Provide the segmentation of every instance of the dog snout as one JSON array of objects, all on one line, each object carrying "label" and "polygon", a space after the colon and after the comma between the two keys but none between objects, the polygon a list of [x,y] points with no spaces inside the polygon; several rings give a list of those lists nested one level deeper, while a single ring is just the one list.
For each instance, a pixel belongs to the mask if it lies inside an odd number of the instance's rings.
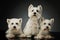
[{"label": "dog snout", "polygon": [[34,15],[36,15],[36,12],[34,12]]},{"label": "dog snout", "polygon": [[16,28],[16,26],[12,27],[15,28]]},{"label": "dog snout", "polygon": [[50,27],[46,26],[47,29]]}]

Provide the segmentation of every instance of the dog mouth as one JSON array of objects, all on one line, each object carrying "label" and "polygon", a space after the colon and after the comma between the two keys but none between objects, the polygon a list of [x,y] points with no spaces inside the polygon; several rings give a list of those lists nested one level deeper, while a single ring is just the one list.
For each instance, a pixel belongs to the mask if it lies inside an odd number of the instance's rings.
[{"label": "dog mouth", "polygon": [[36,16],[36,14],[32,15],[35,16]]},{"label": "dog mouth", "polygon": [[45,28],[44,31],[49,31],[49,29]]},{"label": "dog mouth", "polygon": [[12,28],[14,29],[11,30],[18,30],[16,29]]}]

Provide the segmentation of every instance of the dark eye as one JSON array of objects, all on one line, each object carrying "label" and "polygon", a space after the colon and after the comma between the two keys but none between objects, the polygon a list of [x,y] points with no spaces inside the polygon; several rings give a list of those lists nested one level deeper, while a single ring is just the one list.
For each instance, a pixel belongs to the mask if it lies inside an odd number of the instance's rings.
[{"label": "dark eye", "polygon": [[38,10],[35,11],[40,12]]},{"label": "dark eye", "polygon": [[32,12],[34,11],[33,9]]},{"label": "dark eye", "polygon": [[46,23],[43,24],[46,25]]},{"label": "dark eye", "polygon": [[15,24],[18,25],[18,23]]},{"label": "dark eye", "polygon": [[14,24],[12,23],[11,23],[12,25]]},{"label": "dark eye", "polygon": [[47,25],[52,25],[50,23]]}]

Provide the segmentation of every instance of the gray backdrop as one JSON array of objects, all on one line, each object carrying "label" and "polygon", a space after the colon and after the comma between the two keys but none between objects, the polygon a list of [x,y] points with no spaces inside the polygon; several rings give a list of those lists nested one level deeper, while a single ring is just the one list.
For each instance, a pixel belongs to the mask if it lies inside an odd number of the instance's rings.
[{"label": "gray backdrop", "polygon": [[[51,19],[49,18],[54,18],[55,20],[54,19],[54,24],[52,28],[52,31],[55,32],[60,32],[60,24],[59,26],[60,22],[59,16],[60,17],[58,10],[59,12],[59,5],[56,0],[56,2],[55,2],[51,0],[50,1],[48,0],[49,1],[43,0],[21,0],[23,1],[16,0],[14,1],[10,0],[12,1],[2,2],[4,4],[1,5],[2,9],[1,7],[2,12],[0,16],[2,17],[0,17],[1,19],[0,25],[2,26],[0,29],[2,30],[3,28],[3,30],[7,29],[7,25],[6,20],[8,18],[22,18],[23,19],[22,28],[24,28],[28,19],[28,7],[31,3],[32,4],[35,6],[42,5],[43,9],[43,11],[42,15],[46,18]],[[4,26],[3,24],[4,22]],[[6,27],[5,28],[5,26],[6,26]]]}]

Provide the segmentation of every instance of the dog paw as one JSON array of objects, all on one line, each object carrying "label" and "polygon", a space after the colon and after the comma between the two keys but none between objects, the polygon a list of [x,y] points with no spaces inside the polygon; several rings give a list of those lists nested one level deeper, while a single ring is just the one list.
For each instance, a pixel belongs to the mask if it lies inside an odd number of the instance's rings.
[{"label": "dog paw", "polygon": [[25,34],[21,34],[21,35],[18,36],[20,37],[26,37],[26,35]]},{"label": "dog paw", "polygon": [[9,38],[14,38],[15,36],[11,34],[7,34],[6,37]]},{"label": "dog paw", "polygon": [[43,37],[41,36],[36,36],[33,38],[38,39],[43,39]]},{"label": "dog paw", "polygon": [[37,36],[33,37],[36,39],[39,39],[39,37]]},{"label": "dog paw", "polygon": [[27,36],[29,38],[32,36],[29,36],[31,35]]},{"label": "dog paw", "polygon": [[49,35],[44,38],[48,39],[55,38],[53,37]]}]

